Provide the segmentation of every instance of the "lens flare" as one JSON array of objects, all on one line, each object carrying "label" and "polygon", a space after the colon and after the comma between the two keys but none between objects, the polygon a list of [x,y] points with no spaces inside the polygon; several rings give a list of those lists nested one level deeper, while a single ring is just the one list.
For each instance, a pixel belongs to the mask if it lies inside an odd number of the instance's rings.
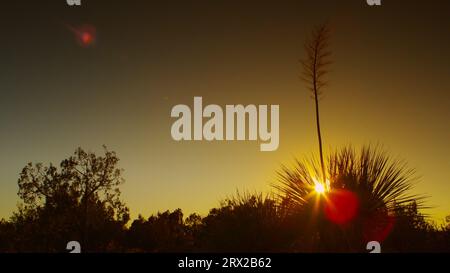
[{"label": "lens flare", "polygon": [[334,190],[327,194],[327,200],[324,209],[327,219],[334,223],[341,225],[347,224],[351,221],[357,216],[359,208],[359,200],[357,196],[353,192],[346,190]]},{"label": "lens flare", "polygon": [[389,235],[393,229],[395,224],[395,217],[389,214],[385,211],[381,210],[374,213],[369,217],[365,221],[363,227],[363,234],[366,241],[370,241],[374,240],[376,241],[383,242]]},{"label": "lens flare", "polygon": [[74,27],[67,25],[67,28],[73,33],[78,44],[83,47],[90,47],[94,45],[95,45],[96,39],[96,28],[90,25],[83,25],[79,27]]}]

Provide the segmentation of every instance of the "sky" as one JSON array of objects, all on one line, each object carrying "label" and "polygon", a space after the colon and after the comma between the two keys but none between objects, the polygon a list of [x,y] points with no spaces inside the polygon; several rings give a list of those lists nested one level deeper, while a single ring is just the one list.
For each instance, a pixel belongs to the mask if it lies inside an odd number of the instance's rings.
[{"label": "sky", "polygon": [[[117,152],[126,182],[121,188],[123,198],[135,218],[139,213],[145,216],[169,209],[182,208],[185,213],[198,212],[204,215],[221,200],[239,191],[270,192],[280,166],[318,153],[313,101],[300,77],[305,40],[315,26],[328,21],[332,27],[333,65],[321,104],[321,124],[325,152],[351,144],[357,148],[367,144],[380,144],[394,157],[404,159],[421,177],[412,193],[428,195],[429,214],[438,222],[450,213],[449,161],[450,71],[450,2],[445,0],[415,1],[382,1],[382,7],[369,7],[364,0],[334,1],[226,1],[222,0],[172,1],[82,1],[81,7],[69,7],[65,1],[11,1],[2,4],[0,12],[0,179],[0,217],[8,218],[16,208],[19,172],[29,162],[58,163],[73,154],[77,146],[100,154],[103,144]],[[177,142],[172,139],[170,129],[173,122],[169,112],[177,104],[193,105],[193,96],[203,96],[203,104],[280,104],[280,145],[276,152],[260,152],[258,142]],[[76,29],[96,30],[87,38],[88,46],[77,40]]]}]

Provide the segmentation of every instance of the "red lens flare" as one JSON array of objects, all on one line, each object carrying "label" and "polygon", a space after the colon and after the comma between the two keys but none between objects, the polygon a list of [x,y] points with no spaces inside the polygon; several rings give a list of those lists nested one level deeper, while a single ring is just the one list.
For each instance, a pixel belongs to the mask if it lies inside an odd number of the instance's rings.
[{"label": "red lens flare", "polygon": [[395,221],[395,217],[383,211],[375,213],[364,222],[364,226],[363,234],[366,241],[376,241],[381,242],[385,240],[391,232],[394,227]]},{"label": "red lens flare", "polygon": [[81,35],[81,40],[84,45],[88,45],[92,42],[93,38],[91,34],[87,32],[83,32]]},{"label": "red lens flare", "polygon": [[94,45],[96,41],[96,28],[90,25],[83,25],[79,27],[77,27],[67,26],[70,31],[75,34],[75,38],[78,44],[83,47],[89,47]]},{"label": "red lens flare", "polygon": [[359,207],[359,200],[357,196],[353,192],[346,190],[334,190],[327,195],[327,200],[324,209],[326,218],[335,224],[344,225],[351,221],[357,216]]}]

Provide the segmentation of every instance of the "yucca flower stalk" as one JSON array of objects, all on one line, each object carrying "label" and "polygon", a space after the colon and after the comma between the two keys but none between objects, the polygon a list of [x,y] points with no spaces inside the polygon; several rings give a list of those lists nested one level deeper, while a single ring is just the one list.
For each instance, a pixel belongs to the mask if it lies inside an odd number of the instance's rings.
[{"label": "yucca flower stalk", "polygon": [[323,87],[325,87],[328,83],[325,78],[325,75],[329,72],[328,67],[332,62],[330,61],[331,51],[329,48],[330,44],[330,30],[328,25],[324,24],[316,28],[313,32],[309,40],[305,44],[306,58],[301,61],[303,68],[302,76],[301,77],[306,83],[308,88],[311,92],[315,103],[316,122],[318,139],[322,182],[326,183],[326,177],[324,161],[323,157],[322,138],[320,124],[319,100],[322,94]]}]

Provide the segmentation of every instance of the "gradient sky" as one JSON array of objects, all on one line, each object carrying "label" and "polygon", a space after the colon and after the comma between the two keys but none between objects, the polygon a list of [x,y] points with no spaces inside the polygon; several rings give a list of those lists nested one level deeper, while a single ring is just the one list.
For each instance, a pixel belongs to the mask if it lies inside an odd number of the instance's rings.
[{"label": "gradient sky", "polygon": [[[118,153],[126,182],[122,187],[123,198],[135,217],[140,213],[147,216],[160,210],[181,208],[187,213],[196,211],[205,214],[222,199],[240,190],[269,191],[281,164],[290,164],[295,157],[309,156],[317,151],[313,102],[299,76],[301,69],[299,61],[304,55],[303,44],[314,26],[330,19],[333,29],[333,63],[329,86],[321,103],[322,131],[326,150],[347,145],[382,144],[391,155],[405,159],[422,177],[414,192],[429,195],[428,205],[435,206],[428,211],[437,221],[450,214],[449,160],[450,38],[450,1],[383,1],[382,7],[368,7],[365,0],[333,1],[222,1],[218,0],[190,1],[82,1],[83,7],[68,7],[64,0],[3,2],[0,11],[0,217],[9,217],[16,207],[19,173],[28,161],[58,164],[79,146],[100,153],[102,143]],[[276,152],[260,152],[258,142],[174,142],[170,134],[170,109],[178,103],[192,105],[194,96],[203,96],[204,104],[280,104],[280,146]],[[80,47],[70,29],[86,24],[94,26],[97,32],[96,45],[87,48]]]}]

